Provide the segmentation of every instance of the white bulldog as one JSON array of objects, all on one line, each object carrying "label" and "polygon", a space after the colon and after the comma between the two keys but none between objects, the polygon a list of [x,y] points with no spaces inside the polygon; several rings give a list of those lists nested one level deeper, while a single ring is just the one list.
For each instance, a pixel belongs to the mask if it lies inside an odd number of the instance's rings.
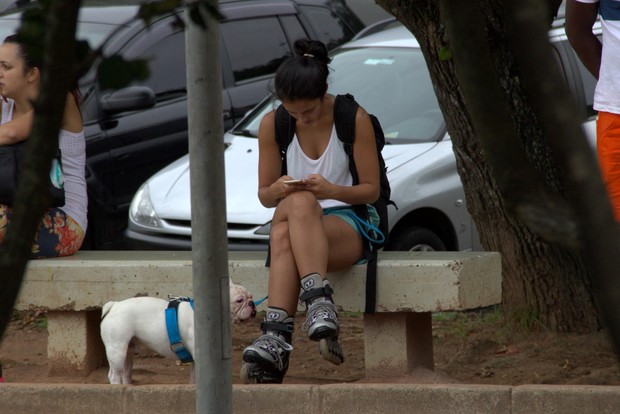
[{"label": "white bulldog", "polygon": [[[131,380],[133,361],[133,340],[136,339],[150,349],[163,356],[177,358],[176,354],[171,349],[165,318],[165,310],[168,306],[169,301],[163,299],[151,297],[136,297],[117,302],[107,302],[102,309],[102,320],[100,326],[101,337],[104,343],[109,366],[108,378],[111,384],[131,384]],[[230,311],[233,322],[245,321],[256,316],[256,307],[251,294],[242,286],[230,282]],[[189,302],[183,301],[178,305],[177,313],[179,333],[187,351],[194,357],[195,343],[193,310]],[[194,365],[192,362],[190,373],[190,383],[194,383]]]}]

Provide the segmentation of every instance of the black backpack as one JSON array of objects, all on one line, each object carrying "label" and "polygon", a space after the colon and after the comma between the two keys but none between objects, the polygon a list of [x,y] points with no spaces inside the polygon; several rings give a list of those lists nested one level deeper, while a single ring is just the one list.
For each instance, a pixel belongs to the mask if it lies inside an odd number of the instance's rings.
[{"label": "black backpack", "polygon": [[[364,249],[364,256],[368,262],[367,266],[366,299],[365,313],[374,314],[376,298],[376,279],[377,251],[387,243],[389,229],[387,208],[388,204],[397,205],[390,199],[391,191],[384,159],[381,152],[385,144],[385,137],[379,121],[374,115],[369,114],[374,132],[380,170],[380,194],[378,200],[371,204],[375,207],[380,219],[379,229],[385,237],[381,243],[363,243]],[[355,119],[359,105],[351,94],[336,95],[334,110],[334,121],[337,134],[344,145],[344,149],[349,159],[349,167],[353,180],[353,185],[358,184],[359,180],[353,154],[353,148],[355,136]],[[276,111],[275,121],[276,139],[278,143],[282,160],[282,175],[287,175],[286,152],[293,138],[295,129],[295,121],[281,105]],[[365,205],[354,205],[353,208],[357,216],[366,221],[369,220],[367,209]]]}]

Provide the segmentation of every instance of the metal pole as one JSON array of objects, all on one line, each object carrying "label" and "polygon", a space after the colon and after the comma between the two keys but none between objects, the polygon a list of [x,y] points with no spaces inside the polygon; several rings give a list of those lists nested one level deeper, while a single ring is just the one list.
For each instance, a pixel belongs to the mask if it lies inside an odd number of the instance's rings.
[{"label": "metal pole", "polygon": [[[224,155],[222,108],[222,95],[219,23],[209,15],[202,13],[207,25],[206,30],[191,21],[188,4],[185,15],[187,24],[186,35],[189,147],[191,194],[193,289],[195,300],[195,327],[196,349],[195,361],[196,387],[196,410],[197,414],[212,413],[223,414],[232,413],[231,333],[228,266]],[[218,0],[208,0],[216,8]]]}]

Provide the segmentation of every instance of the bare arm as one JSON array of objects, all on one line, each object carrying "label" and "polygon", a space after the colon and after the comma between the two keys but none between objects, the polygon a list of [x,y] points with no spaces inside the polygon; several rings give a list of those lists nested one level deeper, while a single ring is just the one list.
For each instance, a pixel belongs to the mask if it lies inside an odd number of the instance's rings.
[{"label": "bare arm", "polygon": [[258,196],[262,205],[266,207],[275,207],[281,199],[287,195],[287,185],[282,182],[284,178],[281,179],[281,158],[279,148],[275,136],[275,111],[271,111],[264,116],[259,127],[258,139],[259,141],[259,169],[258,167],[259,181]]},{"label": "bare arm", "polygon": [[66,101],[65,106],[62,124],[62,129],[71,132],[77,133],[83,130],[83,124],[80,110],[76,101],[76,100],[71,93],[68,93]]},{"label": "bare arm", "polygon": [[[32,129],[34,118],[34,110],[31,109],[22,115],[13,118],[0,126],[0,145],[11,145],[25,140],[29,138]],[[72,95],[68,93],[62,124],[62,128],[71,132],[79,132],[83,129],[83,125],[80,111],[76,102]]]},{"label": "bare arm", "polygon": [[566,31],[569,41],[586,68],[598,79],[601,60],[602,44],[592,32],[592,27],[596,20],[598,12],[598,3],[584,3],[573,0],[568,0],[566,6]]},{"label": "bare arm", "polygon": [[0,125],[0,145],[11,145],[26,140],[30,136],[34,115],[34,111],[31,109],[22,116],[12,119],[4,124]]}]

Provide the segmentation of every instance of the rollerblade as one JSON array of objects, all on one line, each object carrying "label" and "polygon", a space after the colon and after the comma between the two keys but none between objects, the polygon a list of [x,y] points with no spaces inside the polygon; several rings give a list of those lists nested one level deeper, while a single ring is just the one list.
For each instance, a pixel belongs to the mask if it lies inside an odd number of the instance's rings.
[{"label": "rollerblade", "polygon": [[321,278],[319,274],[315,273],[306,276],[301,280],[302,292],[299,299],[307,304],[307,313],[306,320],[302,329],[307,332],[310,339],[319,342],[319,350],[324,359],[336,365],[339,365],[344,362],[344,355],[338,341],[339,331],[339,324],[337,310],[332,300],[331,295],[333,291],[329,285],[328,281]]},{"label": "rollerblade", "polygon": [[241,368],[240,376],[242,383],[282,383],[288,367],[289,355],[293,348],[290,344],[292,337],[294,319],[281,309],[269,308],[265,320],[261,326],[263,334],[243,351],[242,357],[244,362]]}]

